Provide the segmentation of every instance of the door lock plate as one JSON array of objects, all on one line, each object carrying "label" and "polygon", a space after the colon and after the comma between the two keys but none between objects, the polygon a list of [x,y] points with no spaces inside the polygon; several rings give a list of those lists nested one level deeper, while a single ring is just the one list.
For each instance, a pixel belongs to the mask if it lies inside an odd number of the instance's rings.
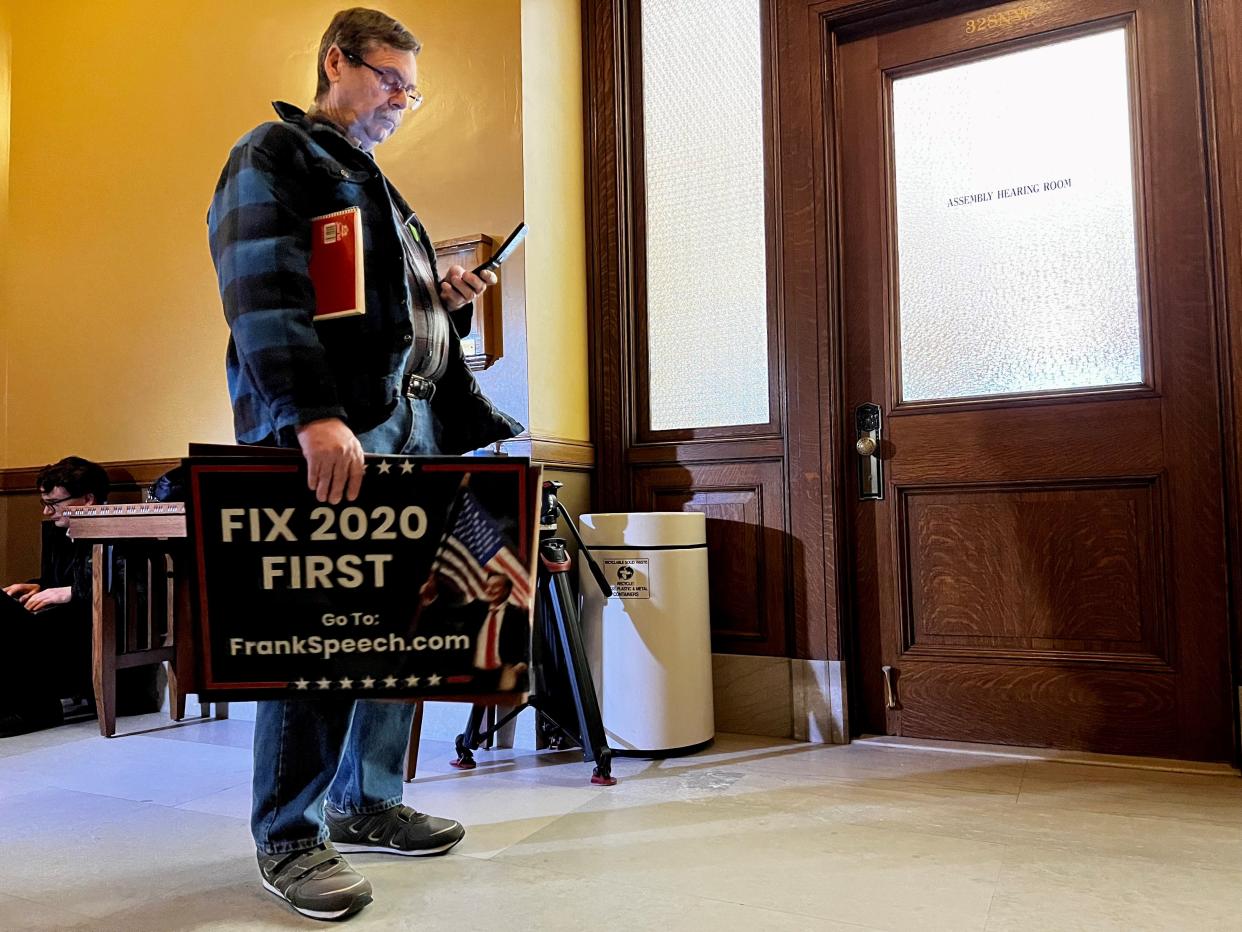
[{"label": "door lock plate", "polygon": [[882,450],[882,414],[879,406],[872,403],[864,403],[856,409],[856,430],[855,451],[858,456],[859,494],[860,500],[883,500],[883,464],[881,456]]}]

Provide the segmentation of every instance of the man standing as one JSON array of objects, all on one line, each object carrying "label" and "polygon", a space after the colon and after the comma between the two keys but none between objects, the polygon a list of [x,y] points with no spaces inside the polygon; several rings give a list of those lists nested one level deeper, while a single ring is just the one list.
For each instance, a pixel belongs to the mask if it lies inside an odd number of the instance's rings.
[{"label": "man standing", "polygon": [[[459,454],[517,434],[522,428],[483,397],[461,354],[460,338],[468,333],[473,300],[497,280],[490,271],[482,279],[455,265],[440,279],[430,238],[410,207],[384,176],[370,154],[423,102],[416,84],[418,41],[398,22],[378,11],[356,8],[336,14],[319,44],[316,101],[307,114],[285,103],[275,104],[280,120],[262,124],[233,146],[208,214],[210,245],[231,335],[226,361],[238,442],[300,447],[308,465],[308,482],[321,502],[355,498],[363,478],[363,452],[406,454]],[[413,712],[411,704],[331,700],[260,702],[255,733],[252,827],[263,885],[304,915],[328,920],[350,916],[371,902],[371,885],[341,858],[340,851],[373,851],[403,855],[443,854],[465,835],[460,823],[421,814],[401,804],[401,766]],[[360,207],[365,259],[365,314],[314,322],[315,293],[309,274],[312,218],[351,207]]]}]

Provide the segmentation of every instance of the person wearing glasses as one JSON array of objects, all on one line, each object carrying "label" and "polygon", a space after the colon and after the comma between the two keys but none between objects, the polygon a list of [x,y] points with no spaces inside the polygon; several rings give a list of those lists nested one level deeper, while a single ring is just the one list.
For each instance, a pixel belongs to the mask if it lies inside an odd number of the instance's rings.
[{"label": "person wearing glasses", "polygon": [[[60,724],[64,718],[61,699],[89,695],[91,691],[91,662],[90,585],[83,553],[67,536],[66,508],[106,502],[110,481],[103,466],[73,455],[41,469],[36,479],[44,517],[40,575],[36,579],[6,586],[4,592],[20,602],[33,617],[18,610],[6,612],[6,626],[20,626],[20,630],[6,631],[7,657],[16,661],[11,670],[0,671],[0,735],[5,737]],[[57,657],[55,665],[31,659]]]},{"label": "person wearing glasses", "polygon": [[[106,503],[110,489],[109,475],[101,465],[73,455],[42,468],[35,478],[43,513],[40,575],[30,581],[4,586],[4,592],[27,610],[5,599],[6,650],[0,658],[0,738],[61,724],[64,719],[64,700],[76,700],[82,713],[93,713],[90,547],[69,540],[67,511],[71,507]],[[117,670],[117,712],[123,716],[159,711],[163,692],[157,664]],[[38,659],[56,657],[51,665]]]},{"label": "person wearing glasses", "polygon": [[[424,102],[416,82],[419,42],[401,23],[378,11],[356,8],[337,13],[320,41],[315,101],[307,112],[286,103],[274,104],[279,119],[262,124],[234,144],[217,185],[208,215],[209,242],[230,335],[226,363],[237,442],[299,448],[308,463],[308,484],[319,500],[336,504],[356,497],[363,478],[363,453],[458,455],[516,435],[523,427],[487,401],[463,360],[460,339],[469,333],[473,301],[497,280],[490,271],[479,277],[456,265],[440,274],[431,237],[372,156]],[[402,804],[402,764],[411,724],[412,704],[327,699],[260,701],[255,721],[252,828],[263,886],[303,915],[320,919],[345,919],[372,902],[372,886],[348,864],[341,852],[369,851],[408,856],[444,854],[465,836],[458,821],[425,815]],[[352,207],[360,208],[365,256],[365,314],[314,321],[315,295],[309,272],[312,218]]]}]

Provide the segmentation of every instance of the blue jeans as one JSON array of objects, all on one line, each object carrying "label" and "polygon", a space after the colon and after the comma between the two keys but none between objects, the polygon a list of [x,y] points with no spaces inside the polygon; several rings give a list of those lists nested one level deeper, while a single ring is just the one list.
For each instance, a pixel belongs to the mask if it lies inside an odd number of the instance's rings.
[{"label": "blue jeans", "polygon": [[[323,815],[324,800],[336,810],[358,814],[378,812],[398,805],[402,798],[402,768],[414,708],[412,704],[352,700],[261,700],[257,705],[254,750],[253,798],[251,828],[257,847],[266,854],[280,854],[314,847],[329,838]],[[366,452],[434,455],[439,451],[429,401],[405,399],[387,422],[358,436]]]}]

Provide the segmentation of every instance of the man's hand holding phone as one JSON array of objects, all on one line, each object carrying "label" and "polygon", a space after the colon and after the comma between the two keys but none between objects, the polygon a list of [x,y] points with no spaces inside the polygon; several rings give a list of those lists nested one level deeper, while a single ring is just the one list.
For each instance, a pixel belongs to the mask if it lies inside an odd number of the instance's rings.
[{"label": "man's hand holding phone", "polygon": [[458,264],[448,268],[448,273],[440,285],[440,298],[446,309],[452,311],[474,301],[491,285],[495,285],[498,279],[495,273],[489,270],[484,270],[479,274],[469,271]]},{"label": "man's hand holding phone", "polygon": [[448,310],[455,310],[477,299],[488,286],[496,284],[498,280],[495,271],[514,251],[526,237],[527,229],[525,222],[520,222],[492,257],[472,271],[466,271],[462,266],[451,266],[446,277],[441,283],[441,299]]}]

